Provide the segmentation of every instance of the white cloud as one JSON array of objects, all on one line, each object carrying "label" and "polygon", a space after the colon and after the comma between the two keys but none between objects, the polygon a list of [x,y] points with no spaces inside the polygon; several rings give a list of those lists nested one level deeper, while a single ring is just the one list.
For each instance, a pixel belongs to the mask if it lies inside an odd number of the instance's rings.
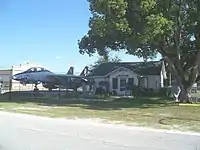
[{"label": "white cloud", "polygon": [[57,61],[58,60],[62,58],[60,56],[56,56]]}]

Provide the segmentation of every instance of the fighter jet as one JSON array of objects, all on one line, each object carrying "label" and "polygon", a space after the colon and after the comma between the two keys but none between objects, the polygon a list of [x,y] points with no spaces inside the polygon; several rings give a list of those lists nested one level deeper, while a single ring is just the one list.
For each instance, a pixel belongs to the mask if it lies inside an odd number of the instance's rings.
[{"label": "fighter jet", "polygon": [[20,81],[20,83],[24,85],[29,84],[34,84],[36,89],[38,84],[42,83],[43,87],[47,88],[51,91],[52,89],[56,89],[60,87],[67,89],[72,89],[77,90],[83,83],[87,83],[89,81],[85,78],[85,74],[86,72],[88,67],[86,66],[79,76],[75,75],[73,75],[74,68],[72,67],[71,66],[67,74],[57,74],[50,71],[44,68],[40,67],[32,67],[25,71],[14,75],[12,77],[13,80]]}]

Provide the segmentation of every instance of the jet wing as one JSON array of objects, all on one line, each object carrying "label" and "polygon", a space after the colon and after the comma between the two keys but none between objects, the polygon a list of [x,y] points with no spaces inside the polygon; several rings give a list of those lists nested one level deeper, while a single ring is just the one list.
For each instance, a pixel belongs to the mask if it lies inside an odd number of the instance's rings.
[{"label": "jet wing", "polygon": [[74,75],[60,74],[55,74],[51,75],[48,75],[47,78],[51,81],[55,83],[56,84],[61,85],[65,84],[64,85],[68,83],[70,81],[74,82],[73,81],[73,79],[80,79],[84,82],[87,82],[87,79],[84,78],[79,76]]}]

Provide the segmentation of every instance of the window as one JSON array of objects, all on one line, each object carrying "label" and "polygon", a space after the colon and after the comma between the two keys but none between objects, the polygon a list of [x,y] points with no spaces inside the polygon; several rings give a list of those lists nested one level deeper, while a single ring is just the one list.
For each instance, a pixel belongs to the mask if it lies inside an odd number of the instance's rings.
[{"label": "window", "polygon": [[120,91],[124,91],[126,88],[126,78],[121,78],[120,81]]},{"label": "window", "polygon": [[35,68],[31,68],[27,70],[22,73],[31,73],[36,71],[36,69]]},{"label": "window", "polygon": [[37,69],[36,67],[37,72],[43,71],[42,70],[42,69],[38,67]]},{"label": "window", "polygon": [[112,89],[118,89],[118,78],[112,78]]}]

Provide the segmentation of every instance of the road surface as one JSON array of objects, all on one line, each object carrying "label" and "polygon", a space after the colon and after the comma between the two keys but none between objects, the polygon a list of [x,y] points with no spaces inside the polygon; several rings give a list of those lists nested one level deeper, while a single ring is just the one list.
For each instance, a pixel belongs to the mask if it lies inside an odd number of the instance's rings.
[{"label": "road surface", "polygon": [[160,131],[156,131],[146,130],[139,128],[128,127],[117,125],[109,125],[97,123],[90,121],[78,121],[62,119],[53,119],[19,114],[15,114],[3,112],[0,112],[0,150],[200,150],[200,135],[198,134],[168,133]]}]

